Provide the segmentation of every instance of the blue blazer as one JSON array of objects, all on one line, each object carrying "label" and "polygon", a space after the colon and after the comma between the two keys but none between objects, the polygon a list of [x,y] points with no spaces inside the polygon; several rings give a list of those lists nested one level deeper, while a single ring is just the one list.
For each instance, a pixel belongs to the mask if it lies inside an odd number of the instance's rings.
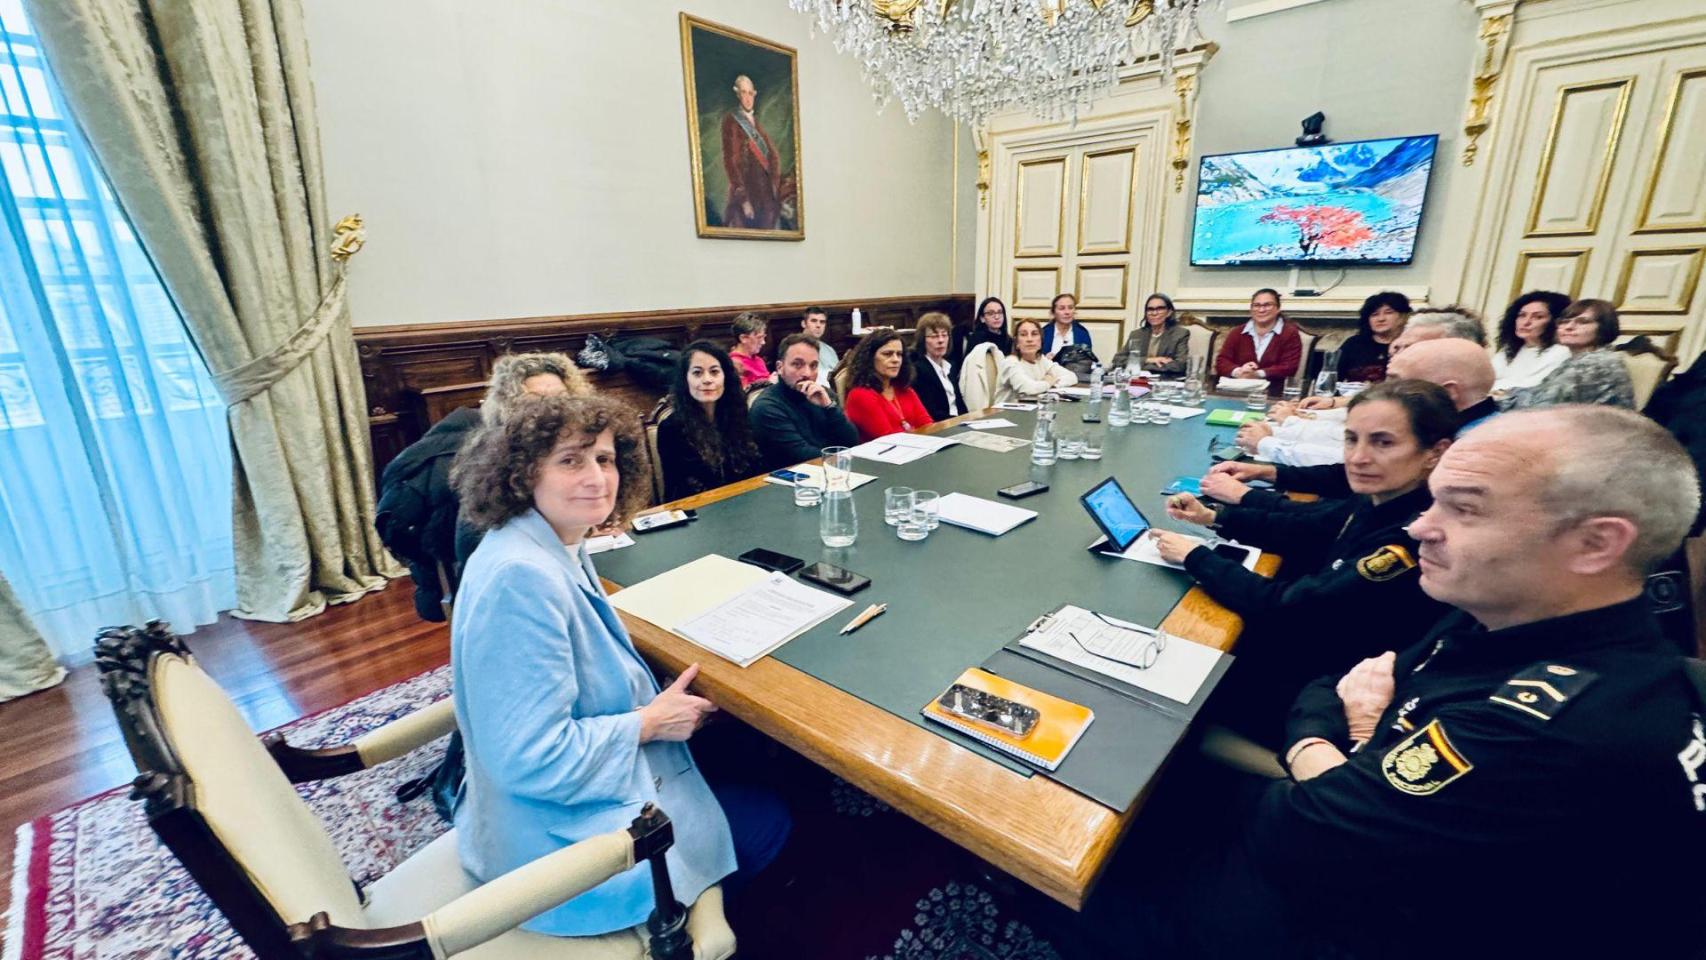
[{"label": "blue blazer", "polygon": [[[1090,333],[1082,323],[1074,321],[1071,331],[1071,344],[1092,346],[1092,339]],[[1053,320],[1048,320],[1043,323],[1042,344],[1042,351],[1046,356],[1053,350],[1055,333],[1055,326]]]},{"label": "blue blazer", "polygon": [[[455,815],[463,868],[483,882],[587,837],[625,828],[647,802],[655,802],[674,822],[675,843],[666,856],[676,896],[688,904],[737,866],[728,822],[684,743],[658,741],[641,745],[638,708],[657,696],[658,683],[635,649],[581,547],[565,548],[543,516],[532,510],[487,533],[464,570],[452,619],[451,661],[455,715],[467,749],[466,794]],[[642,924],[654,907],[647,866],[639,865],[524,925],[527,930],[559,936],[594,936]]]}]

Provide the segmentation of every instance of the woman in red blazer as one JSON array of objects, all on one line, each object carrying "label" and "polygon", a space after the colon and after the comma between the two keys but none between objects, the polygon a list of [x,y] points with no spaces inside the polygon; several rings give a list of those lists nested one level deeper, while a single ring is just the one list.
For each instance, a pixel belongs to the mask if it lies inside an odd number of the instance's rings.
[{"label": "woman in red blazer", "polygon": [[905,358],[904,343],[899,333],[889,329],[871,333],[858,343],[846,361],[848,392],[844,402],[844,413],[858,430],[861,442],[896,432],[910,431],[931,424],[933,420],[910,385],[912,370]]},{"label": "woman in red blazer", "polygon": [[[1286,379],[1297,372],[1302,361],[1302,343],[1296,328],[1284,320],[1280,313],[1280,294],[1269,288],[1263,288],[1253,295],[1250,304],[1250,321],[1227,335],[1215,362],[1218,376],[1269,380],[1271,389],[1278,389]],[[1264,341],[1258,350],[1258,338]]]}]

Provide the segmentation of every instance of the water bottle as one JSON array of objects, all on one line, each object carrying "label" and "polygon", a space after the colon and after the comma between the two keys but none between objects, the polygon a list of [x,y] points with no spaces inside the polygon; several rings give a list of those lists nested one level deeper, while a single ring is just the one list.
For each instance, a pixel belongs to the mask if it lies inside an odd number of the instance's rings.
[{"label": "water bottle", "polygon": [[1084,422],[1094,423],[1101,422],[1103,394],[1103,371],[1099,361],[1093,363],[1088,379],[1090,390],[1087,406],[1082,418]]},{"label": "water bottle", "polygon": [[830,447],[822,450],[825,478],[825,491],[820,507],[820,539],[826,547],[839,548],[853,545],[857,538],[858,527],[850,477],[852,458],[846,447]]},{"label": "water bottle", "polygon": [[1114,379],[1115,391],[1111,401],[1108,416],[1108,423],[1112,426],[1125,426],[1131,424],[1132,414],[1132,401],[1129,387],[1122,372],[1116,371]]},{"label": "water bottle", "polygon": [[1032,441],[1031,462],[1037,465],[1050,465],[1056,463],[1056,443],[1055,424],[1056,412],[1052,396],[1040,399]]}]

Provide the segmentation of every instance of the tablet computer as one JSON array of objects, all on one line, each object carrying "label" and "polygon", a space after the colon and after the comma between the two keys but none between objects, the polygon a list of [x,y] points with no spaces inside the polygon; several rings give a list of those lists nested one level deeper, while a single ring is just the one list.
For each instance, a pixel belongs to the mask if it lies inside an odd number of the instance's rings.
[{"label": "tablet computer", "polygon": [[1129,497],[1117,480],[1111,477],[1100,483],[1080,498],[1082,504],[1098,527],[1102,530],[1115,550],[1123,552],[1151,527],[1150,523]]}]

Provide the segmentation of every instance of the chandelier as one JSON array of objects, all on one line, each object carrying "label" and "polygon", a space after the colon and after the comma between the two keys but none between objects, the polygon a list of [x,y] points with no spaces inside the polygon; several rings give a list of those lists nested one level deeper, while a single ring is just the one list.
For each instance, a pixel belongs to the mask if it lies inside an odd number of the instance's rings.
[{"label": "chandelier", "polygon": [[1075,118],[1095,97],[1117,84],[1120,65],[1156,55],[1165,74],[1171,72],[1174,51],[1196,40],[1199,7],[1219,0],[789,0],[792,9],[815,16],[817,28],[829,35],[838,52],[853,54],[860,62],[880,105],[897,99],[911,120],[929,106],[977,127],[992,114],[1011,108],[1023,108],[1044,119]]}]

